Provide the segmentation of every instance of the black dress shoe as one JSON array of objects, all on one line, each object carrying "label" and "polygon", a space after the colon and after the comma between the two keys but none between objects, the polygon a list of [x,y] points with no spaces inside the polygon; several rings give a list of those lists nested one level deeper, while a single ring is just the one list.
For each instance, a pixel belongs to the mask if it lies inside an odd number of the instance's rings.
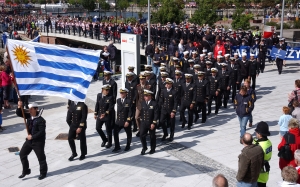
[{"label": "black dress shoe", "polygon": [[140,133],[139,131],[136,135],[136,137],[140,137]]},{"label": "black dress shoe", "polygon": [[182,128],[186,127],[185,126],[185,123],[182,123],[181,129]]},{"label": "black dress shoe", "polygon": [[119,146],[118,148],[114,148],[112,152],[116,153],[120,151],[121,149]]},{"label": "black dress shoe", "polygon": [[212,113],[210,112],[208,112],[207,115],[208,116]]},{"label": "black dress shoe", "polygon": [[104,147],[109,148],[113,146],[111,145],[113,144],[109,143]]},{"label": "black dress shoe", "polygon": [[134,128],[132,132],[137,132],[137,128]]},{"label": "black dress shoe", "polygon": [[168,135],[164,135],[161,140],[161,141],[165,141],[167,136]]},{"label": "black dress shoe", "polygon": [[155,152],[155,150],[150,150],[149,154],[154,154]]},{"label": "black dress shoe", "polygon": [[130,150],[130,146],[126,146],[124,150],[125,151],[129,151]]},{"label": "black dress shoe", "polygon": [[42,180],[42,179],[46,178],[46,174],[40,174],[40,177],[39,175],[38,180]]},{"label": "black dress shoe", "polygon": [[205,123],[207,121],[202,120],[201,123]]},{"label": "black dress shoe", "polygon": [[105,147],[106,142],[107,144],[107,139],[106,141],[103,141],[101,145],[101,147]]},{"label": "black dress shoe", "polygon": [[29,168],[27,171],[22,173],[18,178],[24,178],[25,176],[30,174],[31,172],[31,170]]},{"label": "black dress shoe", "polygon": [[145,155],[145,153],[147,149],[146,147],[146,149],[142,149],[141,154],[141,155]]},{"label": "black dress shoe", "polygon": [[79,158],[79,160],[84,160],[85,159],[85,155],[81,155]]},{"label": "black dress shoe", "polygon": [[188,130],[192,129],[191,128],[191,126],[188,126]]},{"label": "black dress shoe", "polygon": [[77,154],[74,154],[67,160],[72,161],[73,161],[76,156],[77,158]]},{"label": "black dress shoe", "polygon": [[173,137],[170,137],[169,136],[168,141],[172,142],[170,141],[173,141]]}]

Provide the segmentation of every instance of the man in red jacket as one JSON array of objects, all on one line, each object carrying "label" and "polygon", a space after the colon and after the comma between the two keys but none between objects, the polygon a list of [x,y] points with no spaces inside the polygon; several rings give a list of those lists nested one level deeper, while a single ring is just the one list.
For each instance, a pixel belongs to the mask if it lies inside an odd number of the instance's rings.
[{"label": "man in red jacket", "polygon": [[218,56],[218,52],[221,51],[222,51],[222,54],[219,55],[224,56],[225,54],[225,49],[223,45],[222,43],[221,45],[221,40],[220,42],[218,39],[217,44],[214,49],[214,57],[216,58]]}]

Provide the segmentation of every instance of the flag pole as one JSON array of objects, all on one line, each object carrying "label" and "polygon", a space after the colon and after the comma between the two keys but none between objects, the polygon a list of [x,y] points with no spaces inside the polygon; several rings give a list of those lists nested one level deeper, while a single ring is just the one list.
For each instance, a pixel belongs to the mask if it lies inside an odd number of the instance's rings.
[{"label": "flag pole", "polygon": [[[11,72],[13,75],[13,83],[15,87],[16,93],[17,91],[18,99],[20,102],[21,100],[19,90],[17,85],[16,82],[14,74],[13,65],[12,67],[11,59],[9,64],[12,71]],[[27,125],[25,116],[24,107],[22,106],[21,108],[22,114],[24,121],[24,122],[28,136],[30,134],[29,131],[28,125]],[[10,58],[9,52],[6,44],[6,51],[9,58]]]}]

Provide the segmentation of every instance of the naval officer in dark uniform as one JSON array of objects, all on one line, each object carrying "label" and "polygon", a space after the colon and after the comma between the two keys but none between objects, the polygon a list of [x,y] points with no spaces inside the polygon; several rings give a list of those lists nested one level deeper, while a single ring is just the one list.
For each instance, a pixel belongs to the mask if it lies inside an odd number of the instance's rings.
[{"label": "naval officer in dark uniform", "polygon": [[[102,93],[98,93],[94,113],[94,117],[96,120],[96,129],[101,138],[103,142],[102,141],[101,147],[111,148],[112,144],[112,124],[114,124],[110,121],[113,120],[112,113],[114,105],[114,101],[112,96],[109,96],[110,87],[111,86],[107,84],[102,86]],[[102,127],[105,122],[107,137],[105,135],[102,129]],[[109,143],[106,145],[107,141]]]},{"label": "naval officer in dark uniform", "polygon": [[161,140],[164,141],[168,135],[167,127],[166,122],[170,127],[170,136],[168,140],[173,142],[175,127],[175,117],[178,99],[177,98],[177,92],[174,88],[173,90],[173,85],[174,81],[172,79],[168,78],[166,78],[166,89],[165,87],[162,91],[160,102],[161,110],[160,119],[160,123],[163,129],[164,134]]},{"label": "naval officer in dark uniform", "polygon": [[209,83],[208,81],[204,79],[205,72],[200,71],[196,74],[198,75],[198,79],[199,80],[195,81],[195,91],[196,97],[195,95],[196,101],[195,111],[196,109],[197,111],[195,119],[195,121],[196,123],[199,118],[199,113],[201,110],[202,114],[202,119],[201,123],[205,123],[207,118],[206,113],[206,103],[208,102],[209,92]]},{"label": "naval officer in dark uniform", "polygon": [[184,115],[185,110],[188,109],[188,128],[190,131],[193,121],[193,113],[195,101],[195,97],[194,90],[195,85],[191,83],[192,77],[194,76],[191,74],[185,74],[185,76],[186,82],[182,84],[181,89],[182,87],[180,97],[181,97],[180,116],[181,116],[183,121],[182,124],[182,128],[184,128],[186,123],[186,119]]},{"label": "naval officer in dark uniform", "polygon": [[140,131],[140,138],[143,148],[141,152],[141,155],[145,155],[145,153],[147,149],[146,137],[149,130],[150,138],[150,143],[151,149],[149,153],[150,154],[151,154],[155,153],[156,143],[156,128],[158,117],[158,105],[156,101],[152,100],[152,95],[154,94],[152,91],[144,89],[144,101],[142,101],[141,105],[140,118],[141,122]]},{"label": "naval officer in dark uniform", "polygon": [[67,114],[67,118],[66,120],[70,128],[69,130],[68,137],[68,141],[72,152],[72,156],[69,159],[69,161],[73,161],[74,159],[77,155],[75,143],[74,139],[77,137],[80,141],[81,156],[80,156],[79,160],[81,160],[85,159],[85,155],[87,154],[86,133],[85,133],[87,126],[87,118],[88,110],[87,105],[83,102],[78,102],[72,101],[67,103],[69,103],[69,109]]},{"label": "naval officer in dark uniform", "polygon": [[124,151],[128,151],[130,149],[131,139],[132,141],[131,123],[133,116],[132,109],[136,106],[132,106],[133,104],[131,99],[127,97],[127,93],[130,91],[126,88],[121,88],[120,91],[120,97],[117,101],[117,116],[115,125],[114,130],[114,137],[115,147],[112,152],[117,152],[121,150],[121,149],[119,141],[119,134],[120,130],[124,128],[125,131],[127,136],[127,144],[124,150]]},{"label": "naval officer in dark uniform", "polygon": [[[21,176],[20,174],[19,178],[23,178],[31,173],[31,171],[29,168],[28,156],[33,149],[38,159],[40,167],[40,174],[38,178],[40,180],[44,179],[46,176],[48,170],[45,153],[44,150],[45,146],[46,132],[45,133],[46,126],[46,122],[39,112],[38,111],[38,105],[35,103],[33,103],[28,105],[29,111],[29,113],[25,113],[26,122],[28,127],[28,135],[25,142],[22,147],[20,153],[20,159],[22,163],[23,170]],[[18,103],[18,107],[16,111],[17,116],[22,117],[23,117],[21,108],[23,107],[23,104],[20,100]]]}]

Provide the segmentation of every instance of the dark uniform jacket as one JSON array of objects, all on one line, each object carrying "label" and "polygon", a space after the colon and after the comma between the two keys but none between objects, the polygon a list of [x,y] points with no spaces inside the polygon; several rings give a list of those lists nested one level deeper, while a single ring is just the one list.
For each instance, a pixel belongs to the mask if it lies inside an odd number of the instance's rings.
[{"label": "dark uniform jacket", "polygon": [[[35,142],[45,142],[46,136],[46,131],[45,133],[46,126],[46,122],[43,117],[39,116],[33,119],[32,119],[30,114],[29,113],[25,113],[26,123],[28,127],[29,133],[31,136],[32,134],[32,141]],[[22,112],[21,108],[17,108],[16,113],[16,115],[23,118]]]},{"label": "dark uniform jacket", "polygon": [[195,90],[196,97],[195,95],[196,99],[196,102],[205,102],[205,99],[208,99],[209,93],[209,82],[206,80],[202,80],[201,83],[199,79],[194,82],[196,91]]},{"label": "dark uniform jacket", "polygon": [[216,90],[217,91],[220,91],[221,89],[221,78],[216,76],[217,77],[212,77],[211,75],[208,79],[210,88],[209,91],[210,95],[215,95]]},{"label": "dark uniform jacket", "polygon": [[156,99],[156,100],[158,103],[159,104],[160,104],[160,100],[162,96],[162,92],[165,88],[166,84],[166,82],[162,82],[161,78],[159,81],[157,94]]},{"label": "dark uniform jacket", "polygon": [[154,93],[154,97],[155,95],[157,90],[155,89],[157,89],[156,86],[157,84],[156,79],[149,79],[149,82],[147,79],[146,84],[147,85],[148,85],[149,90],[153,92]]},{"label": "dark uniform jacket", "polygon": [[260,64],[255,60],[251,61],[250,59],[249,62],[249,73],[250,77],[251,75],[253,76],[259,74],[260,70]]},{"label": "dark uniform jacket", "polygon": [[108,81],[107,82],[104,78],[103,83],[103,85],[109,84],[111,86],[109,92],[108,96],[112,96],[113,102],[114,105],[116,103],[117,93],[117,83],[112,79],[111,79]]},{"label": "dark uniform jacket", "polygon": [[87,121],[88,109],[87,105],[83,102],[78,102],[76,105],[74,101],[71,101],[69,107],[67,115],[67,119],[66,119],[68,124],[73,126],[77,128],[86,128],[87,126]]},{"label": "dark uniform jacket", "polygon": [[232,68],[231,65],[232,64],[228,65],[228,69],[230,73],[230,77],[231,81],[232,84],[237,82],[240,78],[239,71],[239,66],[236,64],[232,65],[234,66]]},{"label": "dark uniform jacket", "polygon": [[174,89],[172,87],[170,91],[167,91],[167,88],[164,88],[162,92],[162,96],[160,100],[160,104],[162,113],[166,113],[170,114],[171,112],[176,113],[177,103],[178,99],[177,98],[177,91]]},{"label": "dark uniform jacket", "polygon": [[132,100],[130,100],[127,96],[124,100],[123,104],[120,97],[119,99],[118,97],[117,102],[117,115],[116,122],[115,124],[120,126],[124,126],[125,122],[130,122],[131,120],[133,115],[132,110]]},{"label": "dark uniform jacket", "polygon": [[97,96],[97,97],[94,115],[98,116],[99,117],[102,115],[100,114],[105,114],[105,117],[99,120],[103,121],[107,121],[111,119],[111,115],[113,108],[114,110],[114,105],[112,96],[106,96],[102,97],[102,93],[99,93]]},{"label": "dark uniform jacket", "polygon": [[218,77],[222,78],[221,79],[220,86],[222,90],[227,90],[228,85],[230,88],[231,86],[230,72],[225,70],[223,75],[223,71],[222,70],[218,72]]},{"label": "dark uniform jacket", "polygon": [[244,77],[249,76],[249,61],[245,60],[247,61],[240,60],[242,61],[239,61],[240,73],[241,77]]},{"label": "dark uniform jacket", "polygon": [[140,115],[141,125],[145,127],[150,128],[151,124],[157,125],[158,115],[158,105],[156,101],[151,100],[147,106],[146,100],[141,103],[141,111]]},{"label": "dark uniform jacket", "polygon": [[127,98],[131,100],[133,104],[134,102],[135,104],[136,96],[137,92],[136,91],[137,82],[133,82],[133,80],[130,84],[127,80],[125,83],[125,89],[126,87],[129,91],[127,95]]},{"label": "dark uniform jacket", "polygon": [[195,103],[195,96],[196,96],[194,92],[195,92],[195,85],[191,83],[187,86],[186,82],[185,84],[184,82],[181,87],[182,87],[181,94],[181,106],[182,104],[189,105],[193,103]]}]

